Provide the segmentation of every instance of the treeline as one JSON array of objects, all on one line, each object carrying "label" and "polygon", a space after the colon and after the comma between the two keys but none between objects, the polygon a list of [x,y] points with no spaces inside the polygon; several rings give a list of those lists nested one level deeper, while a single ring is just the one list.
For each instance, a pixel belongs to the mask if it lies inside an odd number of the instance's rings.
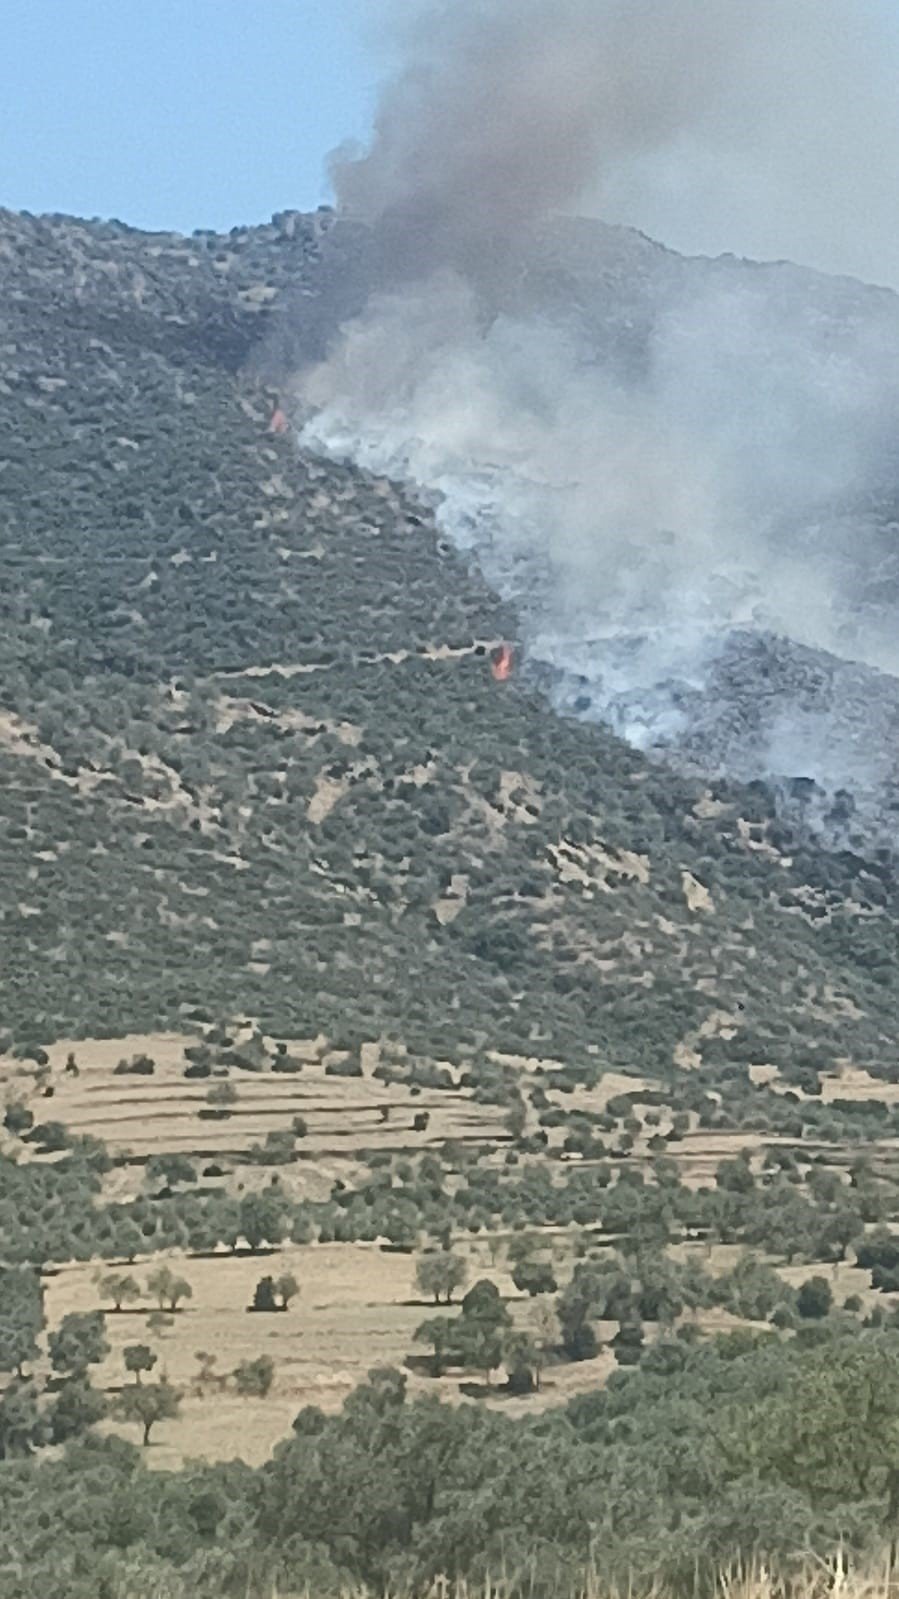
[{"label": "treeline", "polygon": [[646,1351],[641,1364],[561,1409],[518,1421],[499,1411],[409,1397],[404,1373],[377,1369],[335,1417],[305,1408],[269,1463],[255,1471],[243,1465],[189,1466],[177,1476],[145,1469],[137,1446],[83,1432],[58,1457],[8,1459],[0,1470],[0,1599],[152,1599],[232,1599],[309,1591],[327,1597],[367,1584],[376,1592],[425,1593],[436,1581],[484,1583],[501,1572],[510,1593],[557,1599],[579,1592],[588,1567],[601,1585],[665,1585],[682,1594],[710,1593],[721,1566],[755,1558],[783,1568],[843,1548],[851,1558],[895,1535],[899,1516],[899,1333],[855,1329],[828,1317],[793,1340],[745,1331],[698,1343],[667,1335]]},{"label": "treeline", "polygon": [[137,1256],[176,1248],[206,1254],[222,1248],[257,1250],[285,1243],[380,1241],[409,1251],[428,1239],[445,1244],[454,1232],[473,1234],[551,1225],[582,1230],[576,1246],[584,1252],[601,1239],[627,1238],[636,1246],[658,1248],[678,1239],[707,1238],[761,1249],[788,1259],[839,1261],[867,1227],[899,1215],[899,1191],[861,1154],[843,1174],[826,1166],[823,1155],[776,1147],[754,1165],[749,1153],[719,1162],[714,1183],[694,1190],[682,1181],[678,1163],[666,1155],[655,1158],[646,1168],[617,1160],[565,1164],[506,1157],[506,1165],[492,1162],[490,1146],[470,1150],[452,1141],[416,1157],[370,1153],[367,1172],[352,1187],[338,1180],[328,1200],[313,1203],[290,1198],[275,1169],[266,1188],[239,1195],[199,1178],[193,1161],[169,1156],[148,1165],[144,1192],[129,1202],[103,1202],[102,1181],[112,1162],[108,1152],[94,1139],[69,1137],[62,1128],[53,1142],[59,1158],[51,1164],[0,1156],[0,1224],[5,1262],[40,1267],[71,1260],[134,1260]]}]

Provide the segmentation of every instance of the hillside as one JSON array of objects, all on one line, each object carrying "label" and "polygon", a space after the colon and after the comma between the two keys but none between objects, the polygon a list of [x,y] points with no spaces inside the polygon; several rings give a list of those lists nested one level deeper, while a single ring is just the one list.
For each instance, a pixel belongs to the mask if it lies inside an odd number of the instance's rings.
[{"label": "hillside", "polygon": [[[810,787],[684,775],[554,707],[560,687],[519,648],[520,619],[405,486],[320,456],[271,422],[295,362],[356,292],[329,279],[331,217],[284,213],[269,226],[182,238],[103,223],[0,213],[0,947],[0,1599],[270,1599],[274,1593],[411,1592],[503,1578],[511,1599],[599,1589],[709,1593],[730,1561],[878,1551],[896,1519],[899,1163],[899,896],[888,853],[855,838],[848,796],[837,851],[819,846]],[[570,300],[573,280],[630,284],[632,324],[655,276],[691,267],[634,234],[576,227],[548,242],[537,295]],[[501,641],[516,642],[514,675],[497,683],[490,654]],[[848,315],[875,293],[842,285]]]},{"label": "hillside", "polygon": [[897,956],[889,884],[852,857],[819,857],[770,824],[765,793],[715,793],[651,768],[606,733],[557,720],[524,684],[494,685],[482,650],[515,630],[514,619],[435,537],[430,518],[391,485],[299,454],[292,439],[267,434],[270,405],[233,367],[250,353],[260,312],[315,259],[315,219],[190,242],[107,226],[4,217],[1,283],[8,312],[2,403],[4,446],[3,870],[6,884],[3,1018],[17,1041],[172,1027],[191,1009],[231,1010],[263,1020],[272,1032],[358,1043],[387,1034],[420,1051],[538,1050],[567,1059],[593,1046],[614,1065],[669,1072],[676,1048],[717,1012],[733,1016],[737,1059],[785,1065],[799,1038],[826,1069],[841,1057],[874,1069],[890,1064],[890,988]]}]

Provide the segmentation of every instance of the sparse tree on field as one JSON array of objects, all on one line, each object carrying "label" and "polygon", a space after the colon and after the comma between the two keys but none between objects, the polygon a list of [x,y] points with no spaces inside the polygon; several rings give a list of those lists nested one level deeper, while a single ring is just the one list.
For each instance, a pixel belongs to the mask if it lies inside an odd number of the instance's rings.
[{"label": "sparse tree on field", "polygon": [[269,1356],[259,1356],[255,1360],[242,1362],[234,1371],[234,1379],[237,1392],[243,1397],[265,1398],[272,1387],[275,1372],[274,1363]]},{"label": "sparse tree on field", "polygon": [[174,1324],[174,1317],[165,1311],[157,1309],[153,1311],[147,1316],[146,1323],[147,1330],[157,1336],[163,1336]]},{"label": "sparse tree on field", "polygon": [[433,1298],[435,1304],[451,1304],[455,1292],[464,1286],[468,1273],[467,1264],[463,1258],[446,1251],[423,1255],[416,1265],[416,1283],[422,1293]]},{"label": "sparse tree on field", "polygon": [[142,1446],[147,1447],[150,1442],[151,1429],[160,1421],[176,1418],[180,1411],[180,1396],[177,1390],[166,1381],[151,1384],[128,1384],[122,1391],[116,1408],[118,1413],[124,1420],[137,1423],[142,1429]]},{"label": "sparse tree on field", "polygon": [[158,1356],[150,1347],[144,1344],[126,1345],[123,1351],[123,1357],[126,1370],[134,1375],[136,1383],[141,1384],[141,1372],[149,1373],[157,1363]]},{"label": "sparse tree on field", "polygon": [[508,1387],[511,1392],[522,1394],[530,1393],[540,1387],[538,1372],[541,1364],[540,1353],[535,1341],[527,1331],[520,1329],[509,1329],[502,1342],[502,1360],[506,1370]]},{"label": "sparse tree on field", "polygon": [[197,1351],[194,1358],[199,1362],[199,1369],[194,1380],[195,1386],[201,1393],[208,1386],[216,1386],[222,1389],[227,1381],[227,1374],[216,1372],[215,1368],[218,1358],[216,1354],[204,1351]]},{"label": "sparse tree on field", "polygon": [[141,1290],[137,1281],[130,1275],[118,1273],[109,1273],[99,1277],[98,1286],[102,1297],[112,1299],[115,1312],[120,1312],[126,1302],[132,1303],[141,1297]]},{"label": "sparse tree on field", "polygon": [[192,1286],[185,1278],[179,1277],[166,1266],[160,1266],[147,1279],[147,1292],[156,1299],[161,1311],[167,1307],[172,1314],[176,1312],[180,1301],[192,1298]]},{"label": "sparse tree on field", "polygon": [[443,1375],[448,1351],[450,1347],[455,1323],[451,1318],[443,1316],[429,1318],[420,1324],[413,1334],[414,1342],[428,1344],[432,1350],[431,1364],[432,1374],[435,1378]]},{"label": "sparse tree on field", "polygon": [[210,1108],[223,1117],[229,1115],[232,1108],[238,1101],[238,1094],[234,1085],[229,1082],[225,1081],[213,1085],[207,1092],[206,1101]]},{"label": "sparse tree on field", "polygon": [[274,1279],[270,1274],[260,1279],[255,1288],[251,1309],[256,1312],[273,1313],[283,1308],[277,1303]]},{"label": "sparse tree on field", "polygon": [[285,1311],[289,1308],[290,1302],[299,1294],[299,1283],[292,1273],[287,1272],[282,1274],[274,1282],[275,1293],[279,1296],[282,1306]]}]

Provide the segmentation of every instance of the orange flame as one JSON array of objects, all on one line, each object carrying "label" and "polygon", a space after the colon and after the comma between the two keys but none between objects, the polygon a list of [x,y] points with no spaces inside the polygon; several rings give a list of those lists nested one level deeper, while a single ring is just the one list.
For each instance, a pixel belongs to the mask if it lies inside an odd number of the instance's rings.
[{"label": "orange flame", "polygon": [[269,432],[280,435],[287,433],[289,425],[286,415],[280,406],[276,406],[271,417],[269,425]]},{"label": "orange flame", "polygon": [[514,661],[512,647],[508,644],[503,644],[493,652],[491,659],[491,668],[494,679],[499,683],[508,681],[512,674]]}]

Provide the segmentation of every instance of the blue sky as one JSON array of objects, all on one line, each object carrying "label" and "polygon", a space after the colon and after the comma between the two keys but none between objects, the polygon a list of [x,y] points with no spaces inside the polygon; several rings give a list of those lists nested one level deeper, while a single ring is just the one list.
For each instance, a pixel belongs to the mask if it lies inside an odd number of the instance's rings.
[{"label": "blue sky", "polygon": [[326,197],[323,170],[325,154],[346,137],[363,138],[369,126],[381,66],[369,0],[248,0],[3,0],[0,65],[0,205],[18,209],[118,217],[136,226],[190,229],[264,220],[282,207],[313,207]]}]

